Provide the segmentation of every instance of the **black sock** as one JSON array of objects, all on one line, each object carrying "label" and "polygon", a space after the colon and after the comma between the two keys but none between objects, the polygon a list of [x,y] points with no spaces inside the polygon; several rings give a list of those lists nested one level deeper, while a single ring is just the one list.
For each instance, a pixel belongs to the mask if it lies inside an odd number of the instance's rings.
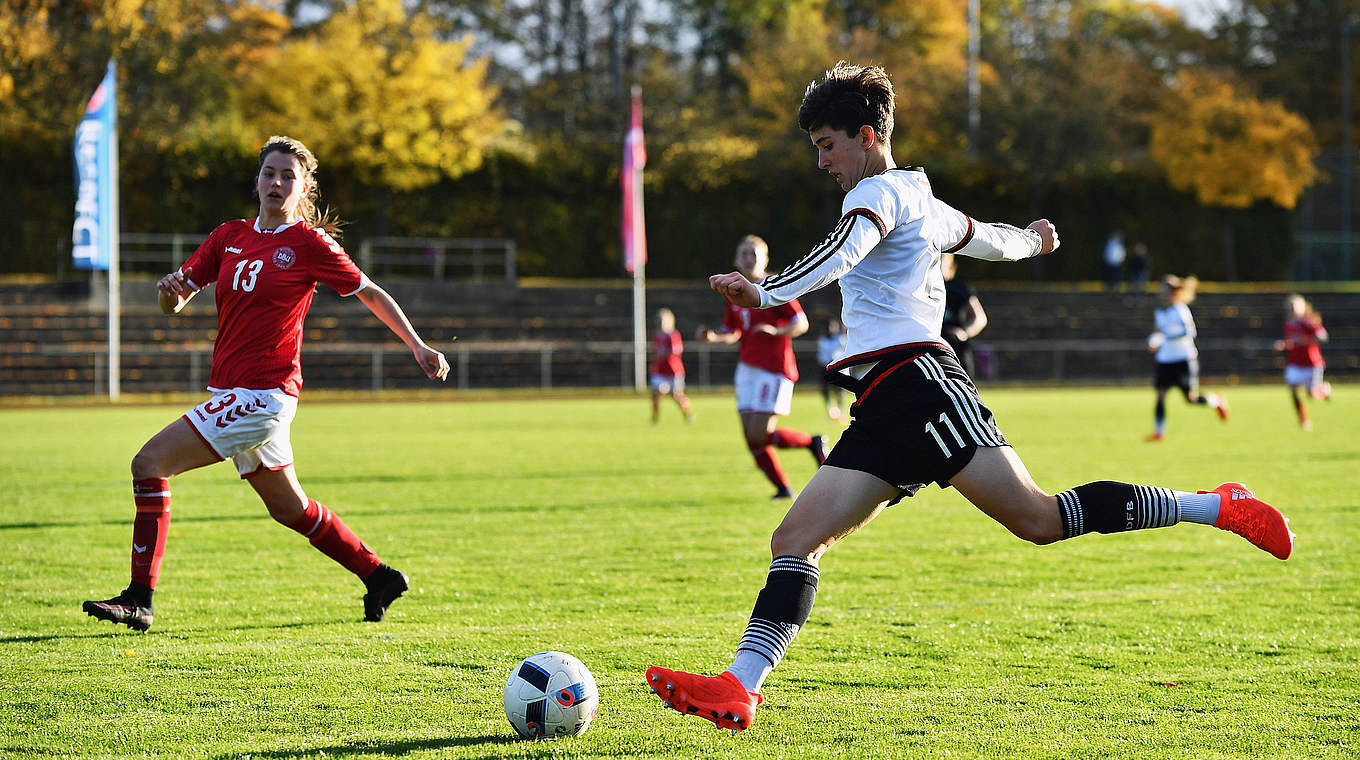
[{"label": "black sock", "polygon": [[1058,494],[1064,539],[1092,532],[1111,533],[1173,525],[1180,520],[1179,507],[1171,489],[1149,486],[1141,486],[1111,481],[1099,481],[1076,487]]},{"label": "black sock", "polygon": [[124,592],[124,596],[140,607],[152,607],[152,601],[154,590],[142,583],[136,581],[132,581]]},{"label": "black sock", "polygon": [[819,574],[817,566],[799,557],[781,556],[772,561],[766,584],[759,594],[749,621],[737,651],[747,650],[759,654],[769,660],[772,666],[777,666],[797,632],[805,624],[814,603]]},{"label": "black sock", "polygon": [[1161,429],[1164,424],[1166,413],[1165,398],[1159,398],[1156,403],[1155,410],[1155,422],[1159,430]]}]

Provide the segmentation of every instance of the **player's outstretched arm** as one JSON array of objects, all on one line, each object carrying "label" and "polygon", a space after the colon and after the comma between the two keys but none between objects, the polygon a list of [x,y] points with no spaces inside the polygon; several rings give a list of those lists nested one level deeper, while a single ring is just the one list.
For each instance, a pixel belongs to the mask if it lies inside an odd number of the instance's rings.
[{"label": "player's outstretched arm", "polygon": [[371,281],[368,286],[357,292],[357,297],[411,349],[421,367],[430,379],[445,380],[449,371],[449,364],[442,353],[427,346],[418,335],[401,308],[387,292]]},{"label": "player's outstretched arm", "polygon": [[182,271],[177,270],[166,275],[157,282],[157,286],[159,293],[159,304],[163,313],[172,314],[180,312],[192,297],[198,292],[190,282],[191,269],[186,268]]},{"label": "player's outstretched arm", "polygon": [[738,271],[730,273],[711,276],[709,281],[712,289],[726,297],[729,301],[738,306],[749,308],[760,308],[761,300],[759,288]]}]

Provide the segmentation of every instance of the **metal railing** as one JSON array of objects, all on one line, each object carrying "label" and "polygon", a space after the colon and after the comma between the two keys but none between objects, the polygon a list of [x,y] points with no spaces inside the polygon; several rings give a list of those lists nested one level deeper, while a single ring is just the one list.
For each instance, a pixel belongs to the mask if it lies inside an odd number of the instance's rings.
[{"label": "metal railing", "polygon": [[[374,237],[359,241],[357,257],[360,267],[373,276],[407,275],[428,276],[435,280],[458,279],[478,281],[497,279],[513,284],[516,280],[516,244],[512,239],[494,238]],[[120,270],[169,272],[183,264],[208,235],[199,233],[139,233],[121,232],[120,237]]]},{"label": "metal railing", "polygon": [[376,276],[397,273],[428,273],[435,280],[456,279],[487,280],[489,272],[495,273],[499,270],[497,279],[513,284],[516,280],[516,245],[513,240],[501,238],[435,238],[380,237],[363,239],[359,247],[360,266],[367,272]]},{"label": "metal railing", "polygon": [[[444,349],[452,368],[445,386],[461,390],[503,388],[634,387],[631,341],[570,342],[560,341],[521,341],[517,342],[454,343]],[[1142,383],[1150,377],[1152,360],[1141,340],[1030,340],[978,345],[979,381]],[[406,348],[397,344],[305,344],[302,359],[307,388],[383,391],[392,389],[432,387]],[[202,392],[209,379],[212,345],[205,343],[185,346],[125,345],[122,352],[123,387],[130,392]],[[9,369],[0,374],[0,393],[98,394],[105,384],[106,358],[101,349],[58,345],[33,346],[32,353],[62,357],[57,366],[67,379],[45,383],[41,391],[19,389],[34,382]],[[1200,341],[1207,375],[1267,380],[1278,377],[1278,355],[1269,339],[1224,339]],[[699,344],[686,349],[687,380],[694,389],[728,386],[738,356],[736,346]],[[1330,345],[1337,360],[1329,366],[1328,373],[1340,379],[1360,377],[1360,341],[1338,341]],[[819,381],[814,345],[796,342],[805,384]],[[153,367],[137,357],[159,356]]]}]

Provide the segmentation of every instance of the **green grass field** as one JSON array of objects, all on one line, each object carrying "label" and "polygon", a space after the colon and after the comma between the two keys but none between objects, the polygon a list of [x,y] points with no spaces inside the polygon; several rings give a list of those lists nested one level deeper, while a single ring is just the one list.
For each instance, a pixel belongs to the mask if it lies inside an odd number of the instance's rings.
[{"label": "green grass field", "polygon": [[[1150,389],[984,389],[984,395],[1039,484],[1051,491],[1106,477],[1193,490],[1240,478],[1286,512],[1299,536],[1293,559],[1281,563],[1230,534],[1195,524],[1119,536],[1088,536],[1040,549],[1014,538],[951,492],[931,488],[892,509],[827,555],[813,616],[774,675],[754,727],[738,736],[662,709],[641,682],[649,663],[717,673],[727,665],[768,566],[768,536],[784,513],[744,450],[728,394],[699,395],[697,423],[685,425],[672,405],[652,427],[645,399],[628,397],[460,402],[327,403],[305,398],[292,432],[300,479],[310,495],[334,508],[385,560],[411,574],[412,589],[379,625],[361,623],[360,583],[269,516],[228,464],[195,471],[174,480],[174,515],[152,629],[143,635],[84,616],[81,600],[108,597],[126,585],[132,513],[127,463],[143,441],[188,405],[0,409],[0,535],[4,540],[0,648],[0,756],[266,758],[363,757],[504,757],[1355,758],[1360,739],[1360,386],[1338,387],[1335,402],[1313,406],[1317,432],[1300,433],[1280,386],[1229,388],[1235,417],[1225,426],[1205,409],[1170,403],[1168,440],[1149,444]],[[544,648],[570,651],[592,668],[600,687],[600,716],[580,739],[538,743],[515,740],[500,706],[505,677],[517,659]],[[791,426],[829,431],[817,397],[799,395]],[[795,485],[812,476],[811,456],[798,450],[783,457]]]}]

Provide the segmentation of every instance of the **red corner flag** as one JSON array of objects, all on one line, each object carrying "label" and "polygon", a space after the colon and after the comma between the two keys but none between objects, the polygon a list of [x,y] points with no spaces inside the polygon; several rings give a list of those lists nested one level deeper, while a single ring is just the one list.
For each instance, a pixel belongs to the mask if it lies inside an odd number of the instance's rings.
[{"label": "red corner flag", "polygon": [[643,170],[646,160],[643,138],[641,89],[635,86],[632,91],[630,126],[624,144],[623,165],[621,175],[622,197],[622,216],[621,231],[626,270],[631,273],[645,266],[647,255],[643,199]]}]

